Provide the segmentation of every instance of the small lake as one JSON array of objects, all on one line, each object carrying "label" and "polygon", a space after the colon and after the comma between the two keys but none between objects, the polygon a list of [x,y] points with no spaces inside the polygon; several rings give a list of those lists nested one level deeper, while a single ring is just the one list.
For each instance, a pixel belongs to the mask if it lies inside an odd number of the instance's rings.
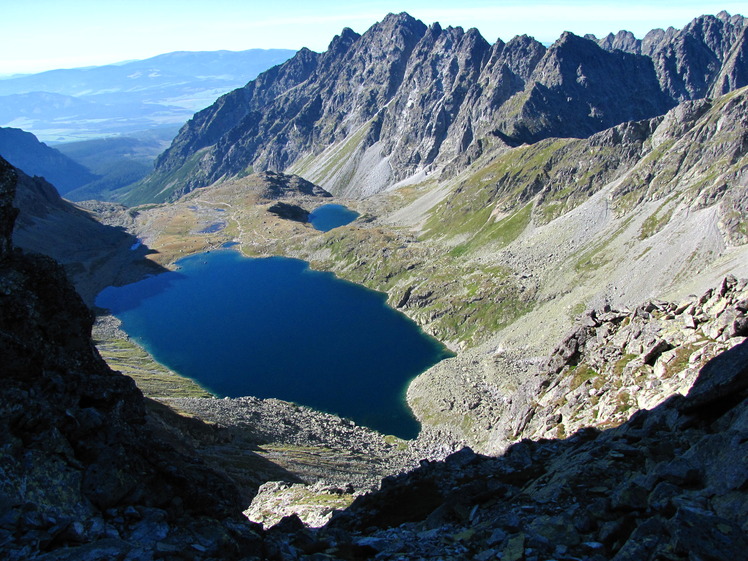
[{"label": "small lake", "polygon": [[179,271],[165,273],[122,287],[110,287],[101,292],[95,304],[111,310],[122,322],[124,330],[152,353],[157,360],[221,397],[252,396],[287,400],[343,416],[387,434],[413,439],[420,427],[405,403],[405,389],[412,378],[451,354],[439,341],[423,333],[409,318],[387,306],[385,295],[339,279],[332,274],[312,271],[304,261],[277,257],[258,259],[245,258],[233,250],[220,250],[179,260]]},{"label": "small lake", "polygon": [[349,209],[343,205],[337,204],[327,204],[319,207],[310,213],[308,219],[314,228],[320,231],[326,232],[333,229],[353,222],[359,215],[358,213]]}]

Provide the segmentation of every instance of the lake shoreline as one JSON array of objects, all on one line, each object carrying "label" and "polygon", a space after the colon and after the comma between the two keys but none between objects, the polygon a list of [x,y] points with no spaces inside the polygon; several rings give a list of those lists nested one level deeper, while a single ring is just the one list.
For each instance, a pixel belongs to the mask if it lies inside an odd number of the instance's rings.
[{"label": "lake shoreline", "polygon": [[123,328],[160,363],[194,381],[216,396],[276,398],[347,417],[383,432],[407,439],[416,438],[420,428],[404,397],[411,380],[450,354],[443,345],[423,332],[413,321],[386,305],[386,295],[338,278],[334,274],[312,270],[307,262],[283,257],[248,258],[230,249],[189,256],[175,263],[178,270],[123,287],[113,287],[101,292],[96,305],[109,309],[124,322]]}]

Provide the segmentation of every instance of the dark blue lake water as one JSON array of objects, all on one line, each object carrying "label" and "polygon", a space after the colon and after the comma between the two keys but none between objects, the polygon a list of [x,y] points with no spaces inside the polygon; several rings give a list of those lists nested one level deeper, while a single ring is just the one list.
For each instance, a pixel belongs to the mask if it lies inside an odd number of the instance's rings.
[{"label": "dark blue lake water", "polygon": [[353,222],[359,215],[357,212],[353,211],[342,205],[338,204],[327,204],[319,207],[309,214],[309,221],[315,229],[326,232],[330,230]]},{"label": "dark blue lake water", "polygon": [[422,332],[414,322],[385,305],[385,296],[326,273],[310,270],[305,262],[286,258],[249,259],[230,249],[189,257],[178,262],[180,270],[159,275],[122,287],[109,287],[99,294],[96,304],[109,309],[121,320],[125,331],[151,352],[156,359],[183,375],[188,376],[219,396],[276,397],[347,417],[385,433],[411,439],[420,429],[405,403],[405,388],[411,379],[451,353],[440,343]]}]

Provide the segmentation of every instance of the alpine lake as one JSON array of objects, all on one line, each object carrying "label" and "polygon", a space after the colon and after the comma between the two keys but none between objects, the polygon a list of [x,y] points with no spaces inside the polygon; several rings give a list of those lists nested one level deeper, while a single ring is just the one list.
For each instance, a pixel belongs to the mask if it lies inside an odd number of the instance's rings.
[{"label": "alpine lake", "polygon": [[[386,295],[340,279],[329,273],[314,271],[304,261],[282,257],[248,258],[229,248],[180,259],[177,270],[153,276],[132,284],[104,289],[97,298],[96,305],[108,309],[122,321],[122,328],[166,367],[192,379],[218,397],[252,396],[285,400],[348,418],[383,433],[406,439],[417,437],[419,425],[404,401],[407,385],[413,378],[452,353],[437,340],[423,332],[413,321],[386,305]],[[347,216],[349,222],[358,215]]]},{"label": "alpine lake", "polygon": [[343,205],[337,204],[325,204],[312,211],[309,216],[309,223],[316,229],[325,232],[338,227],[348,224],[354,220],[360,215],[354,211],[349,209]]}]

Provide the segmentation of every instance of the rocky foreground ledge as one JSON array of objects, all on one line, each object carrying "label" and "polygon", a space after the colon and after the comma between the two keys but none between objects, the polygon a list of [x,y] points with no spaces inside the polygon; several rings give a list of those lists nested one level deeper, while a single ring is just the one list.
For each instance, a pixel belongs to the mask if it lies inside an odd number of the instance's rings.
[{"label": "rocky foreground ledge", "polygon": [[[381,479],[416,468],[423,459],[441,460],[460,448],[461,444],[427,432],[414,441],[404,441],[396,437],[384,435],[347,419],[281,400],[243,397],[239,398],[175,398],[159,400],[180,413],[195,417],[219,428],[226,435],[220,443],[203,445],[202,450],[230,473],[237,457],[255,455],[277,469],[267,470],[256,494],[250,492],[252,502],[245,514],[251,520],[269,527],[279,522],[284,516],[295,514],[307,525],[318,527],[327,522],[335,511],[347,507],[356,497],[379,488]],[[235,474],[235,479],[242,479],[242,474]]]},{"label": "rocky foreground ledge", "polygon": [[687,396],[676,395],[650,411],[642,410],[621,426],[609,430],[583,429],[564,440],[523,441],[513,445],[500,457],[480,456],[465,448],[441,462],[427,462],[412,472],[387,478],[379,491],[361,497],[320,531],[305,530],[296,517],[287,518],[271,531],[275,559],[457,559],[530,561],[551,560],[635,561],[661,559],[743,559],[748,544],[748,342],[743,342],[706,364]]}]

